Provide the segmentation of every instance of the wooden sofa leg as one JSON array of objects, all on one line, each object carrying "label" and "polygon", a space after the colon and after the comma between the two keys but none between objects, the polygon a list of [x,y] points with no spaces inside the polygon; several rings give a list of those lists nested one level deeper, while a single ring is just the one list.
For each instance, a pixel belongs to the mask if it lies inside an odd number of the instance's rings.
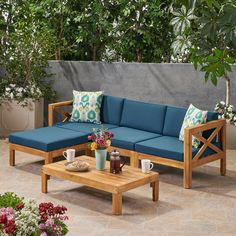
[{"label": "wooden sofa leg", "polygon": [[220,140],[222,144],[222,149],[224,153],[224,157],[220,160],[220,172],[223,177],[226,173],[226,125],[224,125],[221,130],[220,133]]},{"label": "wooden sofa leg", "polygon": [[53,158],[51,153],[50,152],[46,154],[45,157],[45,165],[48,164],[52,163],[53,162]]},{"label": "wooden sofa leg", "polygon": [[225,176],[226,174],[226,156],[220,160],[220,172],[222,176]]},{"label": "wooden sofa leg", "polygon": [[190,168],[185,168],[184,171],[184,179],[183,177],[184,181],[184,188],[186,189],[190,189],[192,186],[192,169]]},{"label": "wooden sofa leg", "polygon": [[185,128],[184,133],[184,169],[184,173],[183,184],[185,189],[190,189],[192,186],[192,136],[189,129]]},{"label": "wooden sofa leg", "polygon": [[10,144],[9,151],[9,162],[10,166],[15,166],[15,150],[13,149],[12,148]]},{"label": "wooden sofa leg", "polygon": [[138,156],[137,152],[131,151],[130,152],[130,166],[138,168]]}]

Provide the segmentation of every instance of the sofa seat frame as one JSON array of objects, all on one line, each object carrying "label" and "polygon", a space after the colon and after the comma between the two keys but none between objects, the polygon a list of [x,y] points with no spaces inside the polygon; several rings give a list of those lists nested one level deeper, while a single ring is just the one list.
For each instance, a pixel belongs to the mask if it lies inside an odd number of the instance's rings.
[{"label": "sofa seat frame", "polygon": [[[145,154],[117,147],[109,147],[108,149],[109,153],[112,149],[118,150],[122,156],[126,156],[130,158],[130,165],[138,168],[140,165],[140,160],[145,159],[150,159],[154,163],[168,166],[181,169],[183,170],[183,184],[184,188],[191,188],[192,184],[192,172],[194,168],[195,168],[214,161],[220,160],[220,171],[221,175],[226,175],[226,123],[225,119],[219,119],[202,124],[189,128],[185,128],[184,133],[184,161],[179,161],[152,155]],[[88,143],[67,147],[55,150],[48,152],[28,147],[11,143],[9,145],[9,164],[14,167],[15,163],[15,151],[19,151],[43,157],[45,160],[45,164],[53,163],[53,158],[61,155],[63,151],[69,148],[72,148],[78,151],[85,151],[85,155],[95,155],[88,148]],[[61,114],[63,117],[63,121],[69,120],[70,114],[62,109],[62,107],[69,106],[73,106],[73,101],[72,100],[49,104],[48,109],[48,125],[52,126],[54,122],[54,112]],[[193,135],[203,143],[203,144],[195,156],[192,156],[192,139]],[[215,153],[207,156],[201,157],[207,147],[213,150]],[[203,132],[208,130],[213,130],[210,136],[206,139],[199,134]],[[212,143],[212,140],[216,137],[221,143],[221,148],[219,148]]]}]

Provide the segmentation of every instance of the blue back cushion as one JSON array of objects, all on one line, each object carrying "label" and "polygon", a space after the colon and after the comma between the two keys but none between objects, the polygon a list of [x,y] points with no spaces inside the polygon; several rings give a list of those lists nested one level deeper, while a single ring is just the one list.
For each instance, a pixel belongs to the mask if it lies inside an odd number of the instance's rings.
[{"label": "blue back cushion", "polygon": [[[182,125],[187,109],[185,108],[170,106],[167,107],[167,108],[164,125],[163,134],[164,135],[168,136],[179,137],[179,133],[182,126]],[[215,120],[219,119],[218,118],[218,114],[214,112],[208,112],[207,115],[207,122]],[[203,132],[203,136],[204,138],[208,138],[212,132],[212,130],[207,131]]]},{"label": "blue back cushion", "polygon": [[168,136],[179,137],[179,135],[182,125],[187,109],[185,108],[170,106],[167,107],[167,108],[164,125],[163,134],[164,135]]},{"label": "blue back cushion", "polygon": [[[207,122],[215,120],[219,119],[218,118],[218,113],[214,112],[208,112],[207,115]],[[211,129],[211,130],[204,131],[202,136],[205,138],[208,138],[214,130],[215,129]],[[214,143],[216,140],[216,136],[213,140]]]},{"label": "blue back cushion", "polygon": [[122,117],[121,119],[120,126],[123,126],[142,130],[151,132],[156,133],[162,134],[166,110],[166,106],[165,105],[161,105],[142,102],[125,99],[123,107]]},{"label": "blue back cushion", "polygon": [[120,123],[120,122],[122,111],[123,106],[124,98],[116,97],[105,95],[104,94],[101,109],[101,122],[110,124],[119,125]]}]

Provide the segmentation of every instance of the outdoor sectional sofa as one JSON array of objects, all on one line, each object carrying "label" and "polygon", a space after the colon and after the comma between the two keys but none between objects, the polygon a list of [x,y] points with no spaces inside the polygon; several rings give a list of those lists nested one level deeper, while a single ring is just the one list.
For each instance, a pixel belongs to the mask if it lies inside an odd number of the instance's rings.
[{"label": "outdoor sectional sofa", "polygon": [[[183,169],[184,175],[184,188],[191,188],[192,180],[192,169],[202,165],[213,161],[220,160],[220,169],[221,175],[225,175],[226,171],[226,124],[224,119],[218,119],[217,113],[212,112],[208,112],[207,123],[196,126],[192,128],[186,128],[184,132],[184,142],[179,141],[178,137],[186,111],[187,109],[178,107],[149,103],[104,95],[101,110],[101,121],[105,127],[113,132],[114,136],[110,150],[114,148],[118,149],[121,155],[130,157],[130,164],[135,167],[139,167],[139,160],[149,158],[152,162]],[[92,128],[101,126],[97,124],[69,122],[70,114],[61,108],[72,105],[73,101],[65,101],[49,105],[49,126],[42,128],[21,132],[14,133],[9,136],[10,148],[10,165],[15,166],[15,151],[20,151],[44,157],[46,164],[52,162],[54,157],[59,156],[68,148],[74,148],[77,150],[84,150],[88,156],[92,153],[88,150],[87,137],[92,132]],[[65,118],[63,122],[53,124],[54,116],[54,112],[61,113]],[[192,147],[192,136],[196,137],[202,142],[199,148]]]}]

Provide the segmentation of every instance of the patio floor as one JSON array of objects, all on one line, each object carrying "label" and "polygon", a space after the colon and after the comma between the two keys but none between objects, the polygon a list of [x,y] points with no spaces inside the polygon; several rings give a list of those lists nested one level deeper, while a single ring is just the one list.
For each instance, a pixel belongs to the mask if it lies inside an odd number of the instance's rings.
[{"label": "patio floor", "polygon": [[93,236],[120,235],[125,236],[138,235],[159,236],[223,236],[236,235],[236,150],[227,150],[227,156],[228,160],[227,167],[227,176],[223,177],[219,175],[219,162],[215,162],[209,165],[195,169],[193,176],[193,189],[189,190],[182,189],[182,171],[167,167],[156,166],[155,169],[160,172],[160,201],[156,203],[151,202],[151,189],[148,185],[128,192],[123,195],[123,216],[115,216],[111,215],[111,195],[106,193],[65,181],[53,178],[49,182],[49,194],[41,194],[40,170],[43,163],[41,158],[17,152],[16,155],[16,167],[10,167],[8,164],[8,144],[5,140],[0,140],[0,154],[1,158],[0,173],[0,193],[11,191],[16,193],[26,198],[36,199],[38,202],[45,201],[49,201],[65,205],[68,209],[68,215],[70,219],[67,223],[69,228],[69,236],[82,236],[86,235]]}]

